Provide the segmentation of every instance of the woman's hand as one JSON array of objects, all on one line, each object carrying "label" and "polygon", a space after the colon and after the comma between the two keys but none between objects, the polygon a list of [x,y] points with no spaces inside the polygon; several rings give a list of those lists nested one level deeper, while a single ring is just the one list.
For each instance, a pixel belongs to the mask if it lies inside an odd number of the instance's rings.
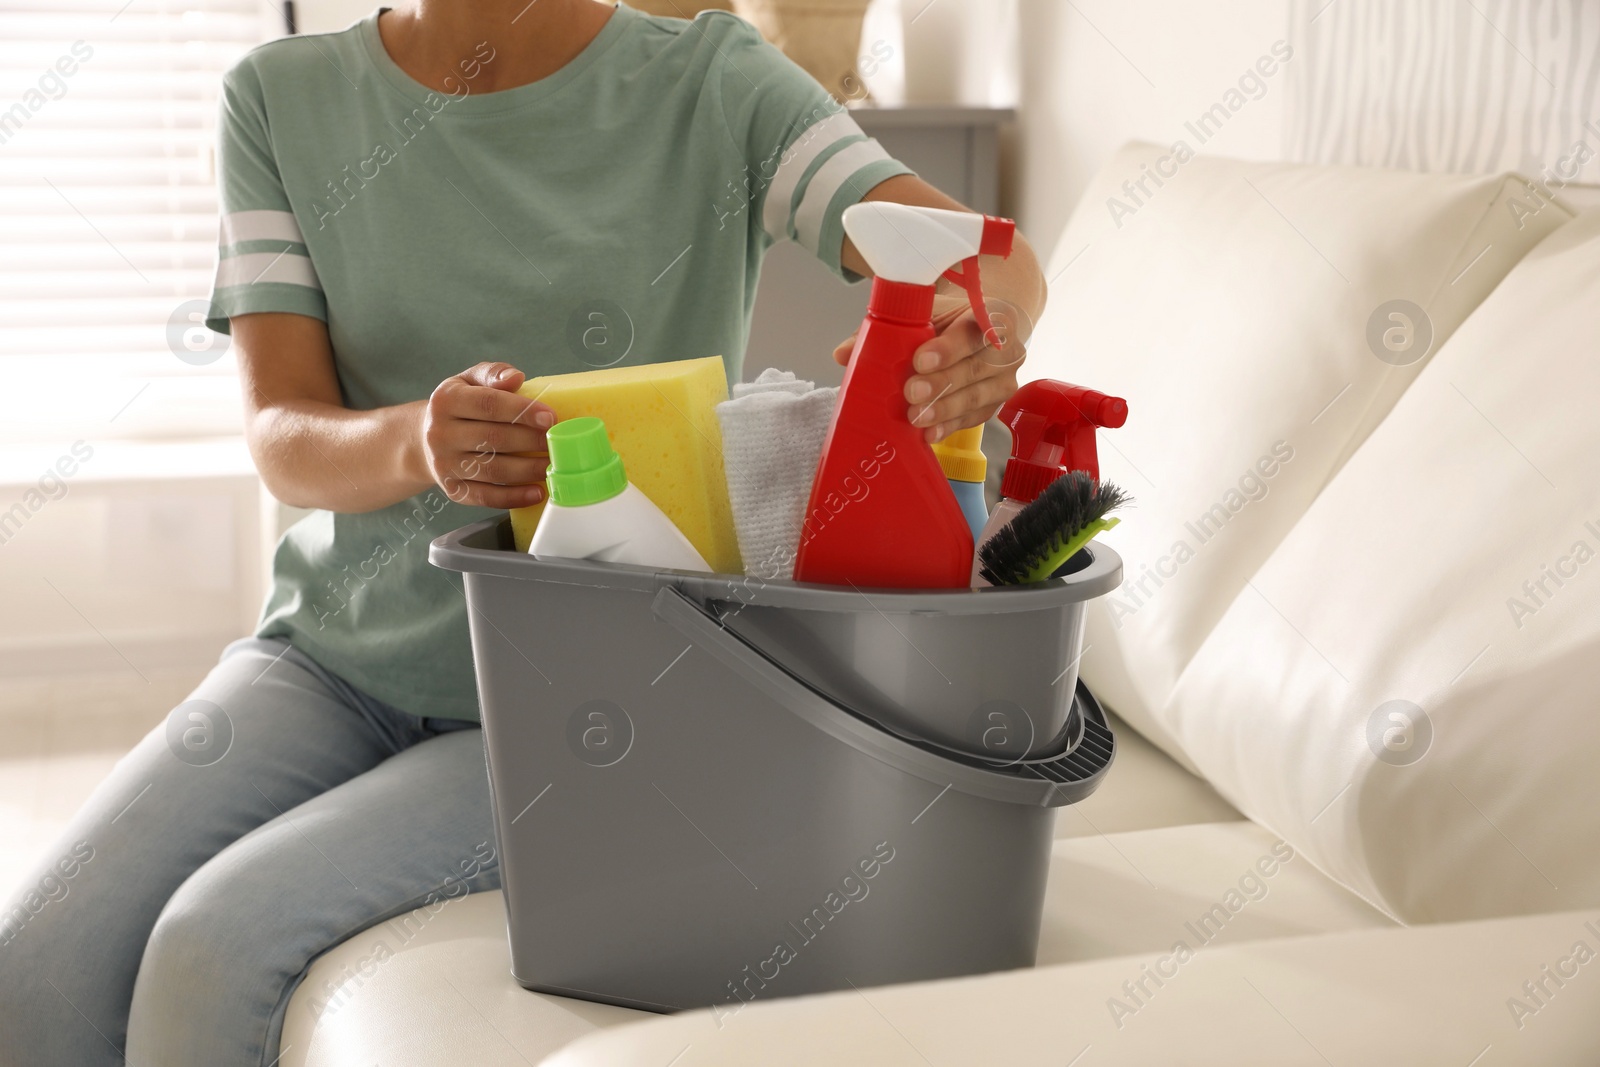
[{"label": "woman's hand", "polygon": [[[905,385],[904,398],[909,405],[907,418],[913,425],[925,427],[925,439],[931,444],[958,430],[986,422],[1018,388],[1018,371],[1025,356],[1024,340],[1028,323],[1015,321],[1023,316],[1014,309],[990,306],[991,321],[1001,346],[997,349],[986,340],[970,308],[963,305],[936,317],[934,325],[941,333],[918,349],[913,359],[914,372]],[[842,365],[847,364],[856,340],[854,335],[835,348],[834,359]]]},{"label": "woman's hand", "polygon": [[543,482],[548,464],[545,432],[557,419],[551,408],[516,393],[524,380],[523,373],[505,362],[484,362],[446,380],[436,388],[424,406],[421,423],[422,450],[429,475],[455,503],[503,509],[531,506],[544,498]]},{"label": "woman's hand", "polygon": [[454,502],[497,508],[521,507],[539,502],[547,464],[544,430],[556,420],[550,408],[516,394],[525,376],[507,363],[481,363],[439,385],[428,399],[356,411],[345,406],[326,324],[317,318],[289,313],[251,313],[230,318],[243,391],[246,437],[265,485],[277,499],[291,505],[347,513],[369,512],[396,504],[438,485]]}]

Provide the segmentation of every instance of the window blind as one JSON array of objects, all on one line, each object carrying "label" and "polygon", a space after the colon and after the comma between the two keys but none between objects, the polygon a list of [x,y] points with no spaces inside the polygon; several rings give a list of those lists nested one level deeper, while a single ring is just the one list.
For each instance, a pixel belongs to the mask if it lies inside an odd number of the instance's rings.
[{"label": "window blind", "polygon": [[183,314],[184,305],[207,298],[216,251],[217,207],[214,168],[214,134],[220,76],[246,50],[282,29],[280,8],[256,0],[0,0],[0,380],[0,441],[49,441],[77,437],[189,437],[239,433],[239,409],[232,354]]}]

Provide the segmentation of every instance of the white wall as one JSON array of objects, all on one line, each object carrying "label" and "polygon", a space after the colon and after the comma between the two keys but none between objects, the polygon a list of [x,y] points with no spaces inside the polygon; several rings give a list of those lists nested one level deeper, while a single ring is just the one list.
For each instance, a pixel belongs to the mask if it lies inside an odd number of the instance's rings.
[{"label": "white wall", "polygon": [[1180,138],[1204,153],[1262,160],[1281,157],[1288,71],[1280,70],[1266,81],[1265,94],[1249,101],[1203,146],[1183,126],[1218,101],[1271,46],[1289,35],[1289,0],[1232,0],[1228,3],[1180,3],[1125,0],[1020,0],[1021,74],[1018,141],[1013,208],[1041,254],[1049,253],[1085,186],[1119,146],[1134,138],[1166,145]]}]

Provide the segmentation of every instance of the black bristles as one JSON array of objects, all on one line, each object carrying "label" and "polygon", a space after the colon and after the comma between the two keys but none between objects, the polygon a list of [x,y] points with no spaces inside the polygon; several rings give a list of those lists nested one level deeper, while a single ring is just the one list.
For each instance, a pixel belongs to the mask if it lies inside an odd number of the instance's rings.
[{"label": "black bristles", "polygon": [[1123,490],[1110,482],[1097,482],[1084,471],[1071,471],[1053,482],[1031,503],[1022,509],[1009,524],[993,535],[980,551],[980,574],[993,585],[1019,584],[1030,580],[1029,575],[1087,526],[1133,499]]}]

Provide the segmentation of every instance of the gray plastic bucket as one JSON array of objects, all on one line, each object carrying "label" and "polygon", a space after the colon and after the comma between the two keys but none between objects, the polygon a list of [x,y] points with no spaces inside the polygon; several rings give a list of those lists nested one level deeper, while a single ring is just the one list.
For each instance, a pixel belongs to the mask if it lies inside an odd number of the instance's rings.
[{"label": "gray plastic bucket", "polygon": [[[534,558],[513,550],[508,522],[490,520],[442,536],[430,549],[434,564],[464,573],[507,909],[513,975],[527,988],[658,1011],[710,1006],[724,1014],[751,1000],[1031,966],[1035,960],[1055,808],[1082,799],[1096,788],[1114,756],[1114,741],[1093,698],[1080,686],[1062,732],[1068,749],[1051,757],[987,759],[901,736],[822,693],[734,626],[756,600],[774,610],[780,584],[789,607],[840,617],[839,590],[776,583],[734,595],[743,579]],[[888,617],[913,616],[903,598],[992,600],[998,615],[1020,610],[1012,599],[1052,594],[1048,582],[1035,588],[948,594],[868,593]]]}]

